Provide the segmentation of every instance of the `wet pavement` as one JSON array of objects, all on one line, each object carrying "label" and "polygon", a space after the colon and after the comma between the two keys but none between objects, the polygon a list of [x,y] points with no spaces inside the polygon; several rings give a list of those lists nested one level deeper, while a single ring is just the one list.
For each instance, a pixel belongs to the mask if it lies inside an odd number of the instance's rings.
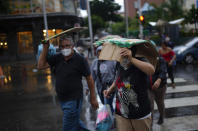
[{"label": "wet pavement", "polygon": [[[62,125],[62,113],[57,100],[56,95],[54,91],[54,78],[49,69],[40,71],[36,71],[36,64],[33,62],[17,63],[4,64],[3,67],[4,73],[6,77],[4,87],[0,88],[0,131],[61,131]],[[170,128],[177,124],[181,118],[188,120],[193,122],[194,128],[185,128],[188,130],[192,129],[197,131],[198,127],[196,127],[198,118],[198,109],[197,105],[185,106],[179,108],[175,107],[169,108],[166,109],[166,122],[163,126],[154,125],[154,131],[167,131],[172,129]],[[176,87],[181,86],[195,84],[198,79],[198,69],[197,65],[191,66],[187,66],[179,65],[176,70],[176,77],[187,79],[187,81],[177,83]],[[90,130],[94,131],[95,127],[96,112],[91,109],[88,99],[90,95],[84,95],[84,101],[81,118],[85,123]],[[167,93],[166,99],[181,98],[186,98],[190,96],[196,97],[198,90],[194,91],[182,92],[173,93]],[[156,111],[154,116],[155,122],[159,115]],[[177,127],[176,126],[175,130],[184,129],[181,125]],[[85,80],[82,81],[85,88],[87,86]],[[196,115],[195,116],[192,120],[192,115]]]}]

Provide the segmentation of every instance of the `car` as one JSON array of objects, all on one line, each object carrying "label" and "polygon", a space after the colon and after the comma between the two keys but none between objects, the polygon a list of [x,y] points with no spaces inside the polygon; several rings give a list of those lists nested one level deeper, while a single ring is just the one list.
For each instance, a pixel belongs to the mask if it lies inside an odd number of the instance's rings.
[{"label": "car", "polygon": [[175,46],[173,50],[174,51],[176,55],[176,59],[177,63],[185,62],[187,64],[191,64],[198,60],[198,37],[196,37],[190,40],[191,41],[186,42],[186,44],[178,46]]}]

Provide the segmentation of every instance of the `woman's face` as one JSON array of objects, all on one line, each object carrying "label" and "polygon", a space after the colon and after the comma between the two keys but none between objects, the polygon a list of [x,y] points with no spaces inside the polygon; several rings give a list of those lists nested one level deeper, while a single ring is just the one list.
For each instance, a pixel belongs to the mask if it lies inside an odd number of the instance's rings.
[{"label": "woman's face", "polygon": [[164,43],[162,43],[161,46],[164,50],[166,48],[166,44]]}]

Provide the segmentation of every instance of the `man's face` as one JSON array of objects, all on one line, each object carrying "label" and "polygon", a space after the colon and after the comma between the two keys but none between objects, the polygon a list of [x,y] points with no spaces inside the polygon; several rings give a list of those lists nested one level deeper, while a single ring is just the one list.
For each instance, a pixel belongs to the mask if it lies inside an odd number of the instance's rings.
[{"label": "man's face", "polygon": [[68,49],[71,48],[72,50],[73,46],[69,40],[63,40],[59,47],[60,47],[60,50],[64,49]]}]

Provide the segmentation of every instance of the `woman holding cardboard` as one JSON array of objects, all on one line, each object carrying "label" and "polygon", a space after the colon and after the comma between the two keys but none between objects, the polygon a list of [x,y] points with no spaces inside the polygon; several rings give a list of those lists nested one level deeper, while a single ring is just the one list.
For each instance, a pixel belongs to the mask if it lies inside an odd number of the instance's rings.
[{"label": "woman holding cardboard", "polygon": [[116,79],[110,88],[104,91],[104,96],[107,97],[116,89],[116,119],[117,127],[118,131],[150,131],[151,129],[151,112],[150,103],[148,95],[148,75],[152,75],[155,71],[154,66],[149,63],[146,62],[145,58],[141,57],[135,57],[136,52],[136,48],[134,45],[131,49],[125,48],[121,48],[120,54],[122,59],[119,66],[117,73]]}]

